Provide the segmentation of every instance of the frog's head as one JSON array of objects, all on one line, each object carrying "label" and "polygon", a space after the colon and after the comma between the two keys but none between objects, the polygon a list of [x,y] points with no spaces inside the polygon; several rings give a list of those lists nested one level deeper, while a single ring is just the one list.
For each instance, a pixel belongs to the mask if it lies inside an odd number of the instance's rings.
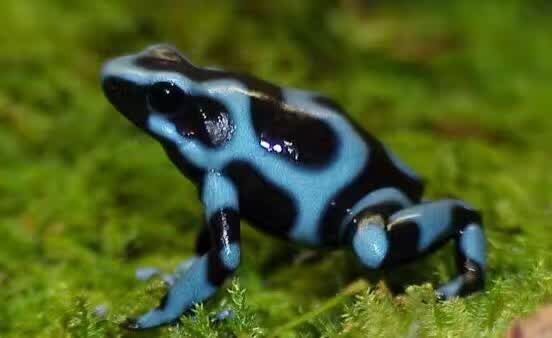
[{"label": "frog's head", "polygon": [[214,97],[209,96],[209,91],[205,89],[203,83],[212,78],[221,77],[222,72],[195,67],[173,47],[168,45],[155,45],[139,53],[114,59],[105,64],[102,71],[102,84],[105,94],[114,107],[132,122],[162,142],[179,143],[194,140],[211,147],[221,144],[230,138],[233,131],[232,123],[225,105]]}]

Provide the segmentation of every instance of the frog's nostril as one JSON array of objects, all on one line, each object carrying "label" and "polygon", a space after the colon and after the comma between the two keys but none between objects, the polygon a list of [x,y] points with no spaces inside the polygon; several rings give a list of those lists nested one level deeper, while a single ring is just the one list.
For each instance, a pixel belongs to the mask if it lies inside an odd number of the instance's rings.
[{"label": "frog's nostril", "polygon": [[120,81],[117,81],[117,79],[113,77],[105,77],[102,82],[102,86],[106,94],[115,94],[120,91],[122,87]]},{"label": "frog's nostril", "polygon": [[108,76],[103,78],[102,83],[103,90],[108,99],[114,104],[118,104],[125,100],[125,99],[129,99],[130,94],[131,84],[124,80],[117,77],[112,76]]}]

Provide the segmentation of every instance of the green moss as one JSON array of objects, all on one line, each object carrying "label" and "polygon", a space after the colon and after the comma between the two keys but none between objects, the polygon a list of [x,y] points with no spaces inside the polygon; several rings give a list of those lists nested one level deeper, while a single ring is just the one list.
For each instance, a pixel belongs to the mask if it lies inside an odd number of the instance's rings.
[{"label": "green moss", "polygon": [[[0,337],[195,337],[264,336],[301,337],[333,336],[360,337],[448,337],[502,336],[513,318],[533,311],[537,306],[552,301],[552,227],[552,182],[550,152],[552,145],[552,80],[551,7],[547,2],[512,0],[444,2],[429,1],[366,5],[364,1],[141,1],[81,2],[65,0],[39,1],[4,0],[0,6],[0,68]],[[448,280],[454,273],[451,247],[407,267],[380,273],[364,274],[347,252],[332,252],[311,263],[294,262],[301,250],[246,229],[244,233],[244,261],[235,280],[212,301],[196,308],[196,317],[183,318],[180,326],[132,335],[117,327],[127,314],[136,314],[154,305],[165,289],[159,279],[144,284],[134,280],[134,268],[155,265],[167,273],[190,254],[202,214],[194,189],[172,167],[158,146],[134,128],[109,106],[99,89],[98,72],[103,60],[161,41],[173,42],[196,62],[252,73],[280,84],[319,90],[340,101],[357,121],[377,135],[428,180],[428,197],[456,196],[471,202],[483,211],[489,242],[489,280],[486,292],[445,303],[433,300],[430,284]],[[210,318],[222,309],[233,309],[234,318],[215,324]],[[108,308],[105,318],[95,314],[99,305]],[[388,291],[410,285],[402,295]]]}]

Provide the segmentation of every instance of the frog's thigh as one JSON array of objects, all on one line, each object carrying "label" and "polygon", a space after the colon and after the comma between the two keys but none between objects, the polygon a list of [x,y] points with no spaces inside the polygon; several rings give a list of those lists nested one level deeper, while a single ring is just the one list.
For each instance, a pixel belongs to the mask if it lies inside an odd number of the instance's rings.
[{"label": "frog's thigh", "polygon": [[482,228],[480,215],[475,211],[460,201],[452,200],[443,200],[413,206],[394,213],[385,224],[372,216],[361,217],[358,221],[351,242],[352,249],[359,260],[366,268],[375,269],[393,265],[412,260],[421,255],[439,247],[451,238],[456,240],[457,263],[460,273],[457,278],[440,288],[438,292],[441,297],[448,298],[472,292],[482,288],[483,284],[486,261],[485,238]]}]

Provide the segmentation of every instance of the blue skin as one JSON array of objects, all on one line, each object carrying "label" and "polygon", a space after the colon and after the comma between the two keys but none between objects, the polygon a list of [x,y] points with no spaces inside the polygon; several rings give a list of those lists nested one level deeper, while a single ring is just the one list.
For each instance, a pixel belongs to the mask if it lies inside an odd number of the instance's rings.
[{"label": "blue skin", "polygon": [[374,138],[356,126],[335,103],[315,93],[279,87],[255,78],[194,66],[170,45],[155,45],[137,54],[117,58],[107,63],[102,70],[103,89],[110,102],[133,123],[160,142],[175,165],[197,185],[204,207],[206,224],[198,238],[196,254],[189,268],[178,277],[159,307],[124,324],[128,329],[148,329],[176,321],[195,304],[207,300],[238,267],[240,260],[240,217],[249,220],[252,225],[277,237],[312,247],[346,247],[351,249],[362,265],[369,269],[378,269],[410,261],[437,248],[449,239],[457,242],[458,277],[438,289],[438,296],[445,299],[482,289],[486,264],[485,240],[479,214],[461,201],[449,200],[421,203],[423,184],[417,175]]}]

